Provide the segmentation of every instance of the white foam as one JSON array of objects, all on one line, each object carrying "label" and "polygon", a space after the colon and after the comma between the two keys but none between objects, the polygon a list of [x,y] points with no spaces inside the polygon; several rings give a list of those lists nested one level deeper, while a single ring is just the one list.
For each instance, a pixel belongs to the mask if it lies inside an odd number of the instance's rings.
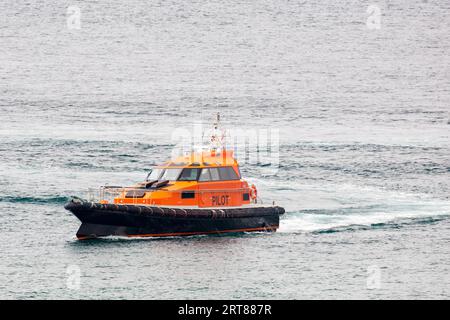
[{"label": "white foam", "polygon": [[300,181],[288,181],[253,179],[260,190],[260,194],[266,196],[271,195],[279,206],[285,207],[286,213],[280,224],[279,232],[295,232],[324,230],[355,225],[369,226],[373,224],[392,222],[401,219],[430,217],[450,215],[450,201],[437,199],[427,194],[414,194],[382,189],[374,187],[348,184],[304,184]]}]

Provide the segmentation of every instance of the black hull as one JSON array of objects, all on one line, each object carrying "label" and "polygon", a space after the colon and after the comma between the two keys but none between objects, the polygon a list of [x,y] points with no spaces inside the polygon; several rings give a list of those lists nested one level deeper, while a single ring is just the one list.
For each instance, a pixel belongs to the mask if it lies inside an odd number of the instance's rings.
[{"label": "black hull", "polygon": [[279,215],[284,213],[284,209],[280,207],[255,207],[224,209],[180,209],[134,205],[124,205],[102,204],[73,199],[65,205],[66,209],[72,212],[82,223],[76,235],[80,239],[85,239],[109,236],[144,237],[185,236],[207,234],[217,234],[233,232],[269,231],[275,231],[279,226]]}]

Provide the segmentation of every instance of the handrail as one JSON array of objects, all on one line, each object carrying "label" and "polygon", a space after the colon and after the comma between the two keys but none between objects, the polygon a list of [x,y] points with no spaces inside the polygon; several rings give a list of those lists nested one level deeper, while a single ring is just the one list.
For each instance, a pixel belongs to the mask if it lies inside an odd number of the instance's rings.
[{"label": "handrail", "polygon": [[[141,193],[144,192],[149,192],[162,191],[170,193],[175,193],[179,194],[183,192],[189,191],[193,191],[197,194],[201,195],[205,193],[240,193],[250,190],[246,188],[220,189],[195,189],[191,190],[187,189],[183,190],[168,190],[163,188],[157,189],[149,189],[136,187],[108,186],[102,186],[96,189],[92,188],[88,189],[87,197],[89,201],[106,200],[107,197],[112,199],[119,197],[125,193],[129,193],[130,191],[134,191],[133,194],[127,196],[127,199],[133,199],[134,203],[138,203],[134,200],[138,199],[142,199],[142,196],[137,196],[137,192]],[[258,200],[262,203],[261,199],[258,196]]]},{"label": "handrail", "polygon": [[[189,190],[191,189],[175,190],[168,190],[163,188],[155,189],[150,189],[134,187],[117,187],[111,188],[109,187],[106,189],[121,190],[121,192],[126,191],[133,191],[131,190],[149,192],[162,191],[169,192],[178,193],[186,191],[195,191],[199,193],[206,192],[241,192],[249,190],[248,188],[244,188],[222,189],[195,189]],[[103,188],[105,187],[101,187],[101,189]]]}]

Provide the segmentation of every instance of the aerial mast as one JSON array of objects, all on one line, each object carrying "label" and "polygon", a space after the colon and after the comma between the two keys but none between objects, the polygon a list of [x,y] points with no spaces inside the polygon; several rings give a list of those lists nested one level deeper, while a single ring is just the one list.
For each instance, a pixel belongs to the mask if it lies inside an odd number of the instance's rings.
[{"label": "aerial mast", "polygon": [[225,136],[225,132],[221,129],[220,128],[220,113],[218,112],[216,116],[216,120],[213,123],[213,129],[212,134],[210,140],[210,149],[215,152],[216,150],[225,148],[224,144]]}]

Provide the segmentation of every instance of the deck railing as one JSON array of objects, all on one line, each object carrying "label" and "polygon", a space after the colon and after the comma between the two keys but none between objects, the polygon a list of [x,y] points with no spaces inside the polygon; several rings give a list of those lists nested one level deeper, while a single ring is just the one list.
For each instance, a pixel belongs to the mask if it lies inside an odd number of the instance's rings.
[{"label": "deck railing", "polygon": [[[140,199],[142,199],[142,194],[143,192],[147,193],[157,191],[161,189],[151,189],[133,187],[111,186],[102,186],[99,188],[89,188],[87,192],[87,201],[97,202],[106,200],[109,203],[114,203],[114,199],[122,197],[126,194],[126,198],[129,202],[131,200],[133,204],[138,204]],[[199,199],[202,199],[201,195],[208,193],[208,194],[215,193],[241,193],[249,189],[239,188],[237,189],[207,189],[195,190],[195,194],[200,195]],[[191,191],[189,190],[163,190],[166,192],[179,194],[186,191]],[[259,196],[256,201],[261,204],[263,203]]]}]

